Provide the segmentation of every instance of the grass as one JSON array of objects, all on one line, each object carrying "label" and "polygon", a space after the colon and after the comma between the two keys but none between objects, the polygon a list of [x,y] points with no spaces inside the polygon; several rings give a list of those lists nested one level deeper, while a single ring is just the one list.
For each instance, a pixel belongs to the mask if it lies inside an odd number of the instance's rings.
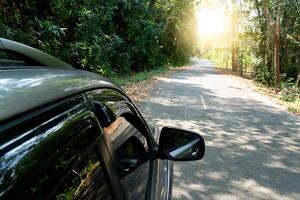
[{"label": "grass", "polygon": [[158,68],[140,72],[126,75],[120,75],[115,77],[111,77],[111,79],[119,85],[122,86],[126,86],[127,84],[140,82],[146,80],[150,79],[151,77],[160,75],[170,71],[170,70],[174,69],[174,67],[168,66],[163,66]]},{"label": "grass", "polygon": [[295,100],[297,101],[291,102],[286,102],[288,107],[288,111],[289,111],[296,114],[300,115],[300,99]]}]

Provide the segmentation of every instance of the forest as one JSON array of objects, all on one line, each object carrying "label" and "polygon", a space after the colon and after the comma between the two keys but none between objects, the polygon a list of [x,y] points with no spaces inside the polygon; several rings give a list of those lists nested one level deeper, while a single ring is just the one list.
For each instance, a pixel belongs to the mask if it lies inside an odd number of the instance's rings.
[{"label": "forest", "polygon": [[168,64],[173,65],[180,65],[187,62],[193,50],[193,41],[195,32],[193,28],[193,11],[195,2],[188,0],[174,0],[170,1],[160,0],[111,0],[107,1],[101,0],[26,0],[22,1],[16,0],[0,0],[0,37],[11,39],[40,49],[61,59],[75,67],[109,76],[147,70]]},{"label": "forest", "polygon": [[[283,93],[286,100],[293,101],[300,98],[299,86],[300,74],[300,0],[153,0],[111,0],[107,1],[99,0],[0,0],[0,37],[11,39],[35,47],[53,55],[69,63],[74,67],[102,74],[110,77],[135,73],[169,65],[176,66],[188,63],[190,57],[195,55],[199,57],[213,60],[217,66],[226,67],[242,77],[251,73],[251,78],[269,87],[274,87],[276,93]],[[201,10],[210,9],[210,15],[200,14]],[[220,7],[222,14],[217,18]]]}]

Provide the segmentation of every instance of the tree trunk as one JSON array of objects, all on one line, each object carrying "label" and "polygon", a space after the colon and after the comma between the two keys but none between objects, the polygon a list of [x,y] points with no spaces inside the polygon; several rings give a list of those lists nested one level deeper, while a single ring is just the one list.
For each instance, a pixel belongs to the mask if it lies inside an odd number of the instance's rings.
[{"label": "tree trunk", "polygon": [[234,43],[233,41],[232,48],[232,54],[231,58],[232,62],[232,70],[233,72],[237,72],[237,55],[236,48]]},{"label": "tree trunk", "polygon": [[235,9],[234,11],[233,9],[232,14],[232,21],[231,26],[232,38],[231,51],[232,71],[236,73],[238,68],[237,59],[238,59],[237,55],[238,47],[237,41],[238,33],[238,17]]},{"label": "tree trunk", "polygon": [[270,10],[269,6],[267,2],[265,2],[264,5],[264,11],[266,19],[268,26],[269,31],[271,35],[273,41],[274,55],[275,81],[275,92],[278,93],[280,86],[281,78],[280,59],[280,15],[280,8],[279,6],[276,14],[276,18],[274,21],[272,18],[272,14]]},{"label": "tree trunk", "polygon": [[280,87],[281,77],[280,54],[280,11],[279,9],[276,18],[275,24],[274,39],[274,52],[275,70],[275,92],[278,93]]}]

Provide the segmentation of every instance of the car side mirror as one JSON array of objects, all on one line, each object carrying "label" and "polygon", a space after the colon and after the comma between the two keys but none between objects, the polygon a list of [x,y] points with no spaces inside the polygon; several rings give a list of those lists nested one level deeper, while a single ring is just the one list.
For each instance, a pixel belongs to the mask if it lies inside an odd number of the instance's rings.
[{"label": "car side mirror", "polygon": [[205,152],[205,144],[204,140],[201,135],[193,132],[181,129],[168,127],[163,127],[161,131],[159,143],[158,152],[161,158],[177,161],[184,161],[199,160],[204,156]]}]

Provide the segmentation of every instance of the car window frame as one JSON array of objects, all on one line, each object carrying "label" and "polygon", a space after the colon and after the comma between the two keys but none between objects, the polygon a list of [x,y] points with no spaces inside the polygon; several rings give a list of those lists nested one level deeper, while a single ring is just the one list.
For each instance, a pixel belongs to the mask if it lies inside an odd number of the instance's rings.
[{"label": "car window frame", "polygon": [[[149,153],[149,176],[147,184],[146,193],[146,199],[150,199],[151,195],[151,191],[153,186],[152,183],[152,175],[154,167],[154,163],[156,159],[155,155],[157,148],[158,148],[150,128],[143,117],[135,104],[127,95],[124,91],[115,89],[116,88],[99,88],[90,91],[86,93],[88,99],[92,107],[93,103],[97,102],[97,100],[95,101],[94,97],[95,93],[100,93],[104,91],[105,90],[110,90],[123,97],[121,101],[127,105],[132,114],[136,115],[137,118],[138,116],[139,121],[138,126],[133,126],[142,133],[145,133],[146,135],[142,134],[146,137],[148,143]],[[110,150],[111,153],[113,148],[109,146],[111,142],[107,136],[106,138],[104,133],[105,142],[108,146],[109,152]],[[119,113],[119,115],[124,115],[124,113]],[[98,103],[102,103],[104,102],[100,102]]]},{"label": "car window frame", "polygon": [[130,109],[132,113],[136,115],[140,120],[140,121],[138,125],[140,126],[136,127],[138,130],[144,129],[143,131],[145,131],[147,139],[149,138],[149,142],[151,143],[152,150],[152,156],[154,156],[156,149],[158,146],[154,137],[152,131],[149,126],[145,119],[143,117],[141,113],[134,102],[130,99],[124,91],[114,88],[106,87],[102,87],[104,88],[96,88],[92,90],[86,92],[87,98],[91,106],[93,107],[93,96],[95,91],[108,90],[114,91],[115,92],[123,96],[124,103],[126,103]]}]

